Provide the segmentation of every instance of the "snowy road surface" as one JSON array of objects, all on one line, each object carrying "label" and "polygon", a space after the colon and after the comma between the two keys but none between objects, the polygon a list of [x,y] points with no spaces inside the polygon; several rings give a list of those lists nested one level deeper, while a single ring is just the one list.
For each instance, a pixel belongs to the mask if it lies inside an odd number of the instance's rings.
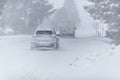
[{"label": "snowy road surface", "polygon": [[[86,80],[93,79],[116,79],[120,79],[119,74],[120,74],[120,70],[119,68],[120,63],[117,63],[119,59],[118,56],[120,55],[114,55],[114,52],[111,51],[110,46],[109,44],[104,42],[105,41],[100,40],[97,38],[91,37],[93,38],[86,38],[66,39],[61,39],[60,42],[60,49],[58,50],[37,50],[31,51],[30,48],[31,37],[29,36],[13,36],[9,37],[0,37],[0,80],[73,80],[88,79]],[[116,54],[119,53],[117,50]]]}]

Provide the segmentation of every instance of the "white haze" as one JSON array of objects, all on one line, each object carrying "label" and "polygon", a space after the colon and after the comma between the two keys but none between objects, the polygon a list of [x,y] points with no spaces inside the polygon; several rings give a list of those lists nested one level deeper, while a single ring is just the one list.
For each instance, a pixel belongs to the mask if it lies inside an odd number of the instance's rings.
[{"label": "white haze", "polygon": [[[95,29],[94,29],[92,24],[93,24],[94,21],[93,20],[90,16],[89,13],[88,13],[84,10],[84,6],[90,4],[86,1],[88,0],[75,0],[75,2],[77,6],[77,8],[79,12],[79,16],[81,20],[81,22],[80,26],[78,26],[77,32],[76,36],[81,36],[79,37],[85,36],[83,37],[87,36],[96,35],[96,33]],[[63,6],[64,2],[64,0],[50,0],[52,4],[53,3],[55,7],[55,8],[59,9],[60,8]]]}]

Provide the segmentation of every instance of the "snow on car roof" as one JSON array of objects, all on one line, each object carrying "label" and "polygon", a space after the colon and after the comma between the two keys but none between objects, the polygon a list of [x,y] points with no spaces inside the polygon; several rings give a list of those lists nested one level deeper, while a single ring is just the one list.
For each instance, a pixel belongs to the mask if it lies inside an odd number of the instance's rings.
[{"label": "snow on car roof", "polygon": [[35,30],[52,30],[53,31],[55,29],[49,28],[43,28],[39,27]]}]

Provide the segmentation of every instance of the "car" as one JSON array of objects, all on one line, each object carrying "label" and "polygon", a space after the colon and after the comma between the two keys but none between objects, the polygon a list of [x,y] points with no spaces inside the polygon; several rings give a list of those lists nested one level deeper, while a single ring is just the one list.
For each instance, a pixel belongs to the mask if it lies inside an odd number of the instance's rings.
[{"label": "car", "polygon": [[42,49],[58,49],[59,47],[59,34],[57,34],[55,30],[49,29],[37,29],[34,33],[32,39],[31,46],[31,50],[39,48]]},{"label": "car", "polygon": [[59,28],[61,36],[70,36],[74,38],[75,37],[75,33],[76,27],[71,24],[66,24],[68,25],[60,26]]},{"label": "car", "polygon": [[67,36],[75,38],[75,34],[77,27],[76,29],[76,25],[71,22],[67,21],[66,21],[61,23],[60,22],[57,26],[56,23],[53,22],[52,25],[53,23],[53,28],[57,30],[59,30],[61,38],[62,37],[64,37],[62,36],[67,37]]}]

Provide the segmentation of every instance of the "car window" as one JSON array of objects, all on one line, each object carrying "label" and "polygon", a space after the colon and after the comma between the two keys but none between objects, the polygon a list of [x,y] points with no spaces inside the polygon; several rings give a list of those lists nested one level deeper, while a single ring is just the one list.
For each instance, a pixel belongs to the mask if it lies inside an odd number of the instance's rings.
[{"label": "car window", "polygon": [[36,34],[40,35],[41,34],[52,35],[54,33],[51,31],[37,31]]}]

